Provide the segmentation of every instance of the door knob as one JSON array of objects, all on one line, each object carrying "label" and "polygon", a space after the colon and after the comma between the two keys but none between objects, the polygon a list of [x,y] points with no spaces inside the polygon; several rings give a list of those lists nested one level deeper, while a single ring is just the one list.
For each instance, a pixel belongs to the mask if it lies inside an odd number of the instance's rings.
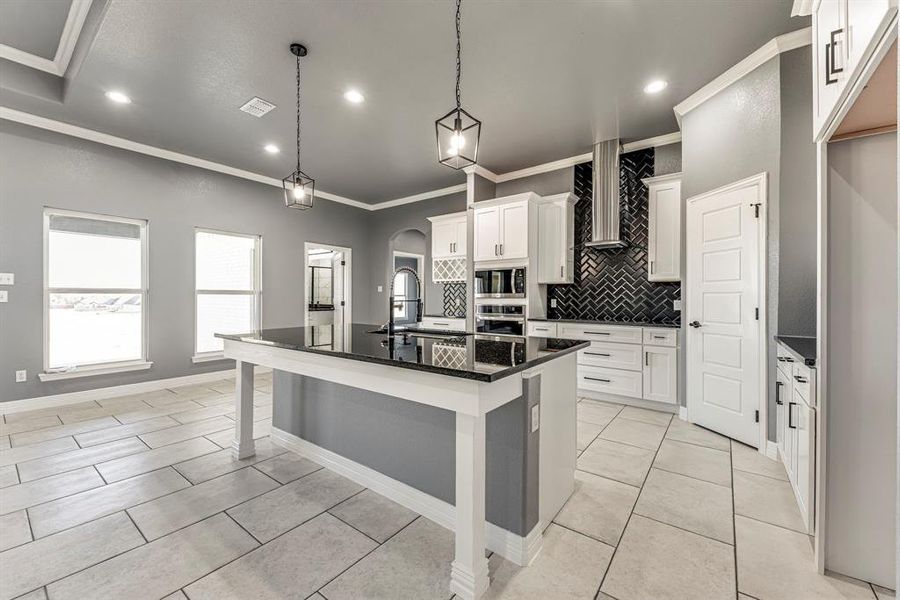
[{"label": "door knob", "polygon": [[697,328],[701,327],[701,325],[700,322],[695,320],[688,324],[693,328]]}]

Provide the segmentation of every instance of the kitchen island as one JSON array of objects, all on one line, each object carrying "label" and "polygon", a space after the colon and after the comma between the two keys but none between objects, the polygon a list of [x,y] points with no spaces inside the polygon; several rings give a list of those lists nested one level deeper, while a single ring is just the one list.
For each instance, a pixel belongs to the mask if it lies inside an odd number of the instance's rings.
[{"label": "kitchen island", "polygon": [[[271,367],[276,373],[272,438],[320,462],[455,531],[455,556],[450,568],[450,590],[462,598],[479,598],[489,586],[486,547],[520,564],[528,564],[540,550],[543,530],[574,490],[576,410],[575,370],[577,350],[588,346],[588,342],[556,339],[536,339],[413,331],[388,336],[374,325],[350,324],[264,330],[244,335],[223,335],[225,357],[236,360],[236,402],[234,454],[239,458],[253,456],[253,374],[255,365]],[[329,438],[328,431],[341,426],[374,406],[373,428],[382,423],[393,439],[382,440],[382,450],[392,458],[381,462],[372,446],[355,452],[346,445],[346,435]],[[452,495],[445,503],[426,480],[432,471],[440,472],[442,465],[449,465]],[[447,416],[452,418],[449,458],[429,447],[441,447],[441,426]],[[399,476],[394,465],[415,460],[420,463],[407,478]],[[404,410],[418,411],[411,419]],[[332,421],[322,424],[331,410]],[[494,516],[486,516],[486,504]]]}]

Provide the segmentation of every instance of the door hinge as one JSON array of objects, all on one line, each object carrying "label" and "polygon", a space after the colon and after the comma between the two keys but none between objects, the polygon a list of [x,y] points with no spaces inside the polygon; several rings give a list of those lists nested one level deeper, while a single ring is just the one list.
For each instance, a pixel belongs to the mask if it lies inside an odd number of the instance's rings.
[{"label": "door hinge", "polygon": [[759,423],[759,410],[756,410],[755,413],[755,422],[758,423]]},{"label": "door hinge", "polygon": [[755,320],[759,320],[759,307],[755,308]]},{"label": "door hinge", "polygon": [[343,259],[340,263],[341,266],[346,266],[346,263]]},{"label": "door hinge", "polygon": [[750,205],[754,208],[754,217],[758,219],[760,215],[760,209],[761,203],[755,203]]},{"label": "door hinge", "polygon": [[343,307],[345,306],[345,301],[343,300],[340,301],[340,306]]}]

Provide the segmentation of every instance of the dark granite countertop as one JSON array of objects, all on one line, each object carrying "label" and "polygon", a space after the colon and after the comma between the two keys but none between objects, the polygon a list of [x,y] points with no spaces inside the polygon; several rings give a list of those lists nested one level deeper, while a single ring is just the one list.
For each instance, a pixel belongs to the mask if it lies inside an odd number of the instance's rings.
[{"label": "dark granite countertop", "polygon": [[245,334],[215,334],[220,338],[385,365],[486,382],[492,382],[589,346],[591,342],[579,340],[474,335],[466,333],[451,333],[422,330],[399,332],[391,338],[380,331],[381,325],[353,323],[342,327],[331,325],[267,329]]},{"label": "dark granite countertop", "polygon": [[656,323],[647,322],[621,321],[601,321],[587,320],[565,319],[529,319],[529,321],[538,321],[556,323],[567,323],[591,325],[614,325],[644,327],[654,327],[675,329],[679,329],[682,325],[678,324]]},{"label": "dark granite countertop", "polygon": [[817,338],[806,336],[790,336],[776,335],[775,340],[781,343],[794,353],[798,359],[802,360],[807,366],[816,366],[816,348]]}]

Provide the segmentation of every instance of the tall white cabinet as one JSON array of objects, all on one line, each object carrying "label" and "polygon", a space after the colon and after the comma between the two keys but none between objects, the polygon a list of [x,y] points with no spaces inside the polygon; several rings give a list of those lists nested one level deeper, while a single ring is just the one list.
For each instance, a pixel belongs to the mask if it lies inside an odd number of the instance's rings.
[{"label": "tall white cabinet", "polygon": [[474,261],[519,260],[528,258],[528,239],[529,209],[527,196],[533,196],[533,194],[523,194],[523,199],[476,209],[474,211]]},{"label": "tall white cabinet", "polygon": [[681,172],[641,180],[648,186],[648,205],[649,211],[648,234],[648,281],[671,282],[680,281],[681,247]]},{"label": "tall white cabinet", "polygon": [[574,275],[574,205],[578,198],[572,192],[542,197],[537,204],[538,228],[538,271],[537,275],[539,284],[562,284],[573,283]]}]

